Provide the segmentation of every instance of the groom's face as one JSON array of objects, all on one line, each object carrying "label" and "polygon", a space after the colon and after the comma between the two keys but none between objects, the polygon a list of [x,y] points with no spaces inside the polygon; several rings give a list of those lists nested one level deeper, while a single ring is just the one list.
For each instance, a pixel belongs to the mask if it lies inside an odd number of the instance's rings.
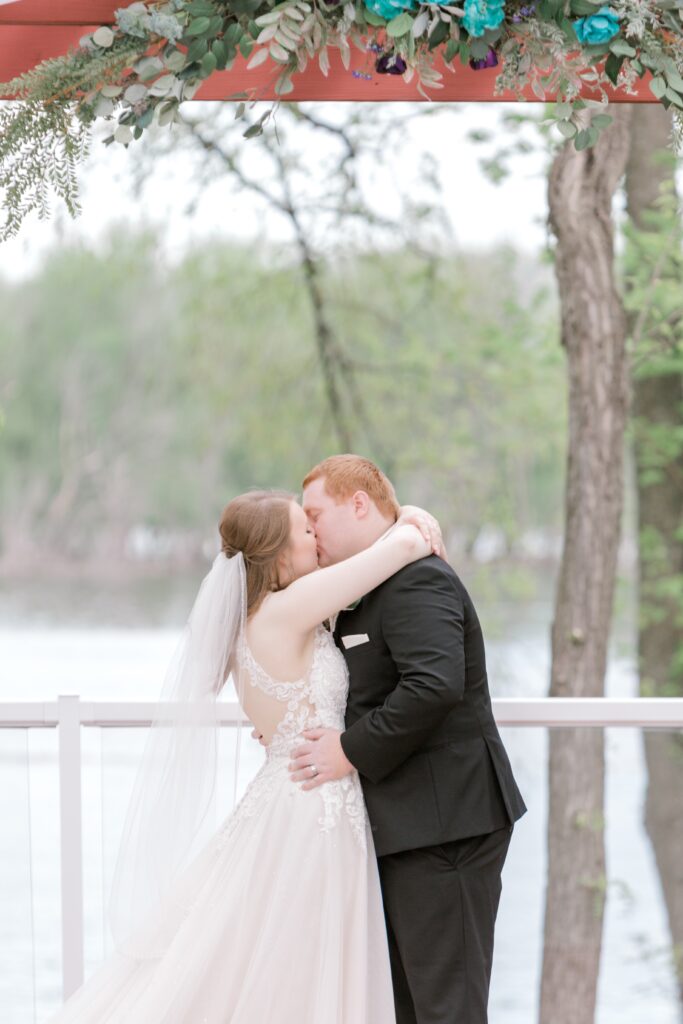
[{"label": "groom's face", "polygon": [[350,557],[365,546],[361,539],[362,527],[358,519],[356,505],[353,497],[339,502],[326,492],[324,478],[319,478],[312,481],[303,491],[302,505],[310,523],[314,526],[317,540],[318,562],[320,567],[329,566]]}]

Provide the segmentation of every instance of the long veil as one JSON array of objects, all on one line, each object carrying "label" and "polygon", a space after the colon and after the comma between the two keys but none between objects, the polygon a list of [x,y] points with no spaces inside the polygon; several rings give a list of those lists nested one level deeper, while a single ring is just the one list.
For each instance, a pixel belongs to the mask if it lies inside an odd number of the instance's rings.
[{"label": "long veil", "polygon": [[[108,908],[109,923],[117,951],[136,960],[156,959],[164,954],[186,910],[173,897],[174,885],[216,829],[214,817],[220,719],[219,695],[230,672],[242,706],[242,676],[236,656],[237,641],[246,621],[246,572],[242,552],[230,557],[220,552],[204,578],[163,683],[128,806],[112,880]],[[241,730],[238,726],[235,765],[235,787]]]}]

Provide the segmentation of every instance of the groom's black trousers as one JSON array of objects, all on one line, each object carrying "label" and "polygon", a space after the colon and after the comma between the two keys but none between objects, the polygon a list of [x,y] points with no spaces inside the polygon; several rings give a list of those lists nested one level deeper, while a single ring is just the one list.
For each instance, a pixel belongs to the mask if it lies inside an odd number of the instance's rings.
[{"label": "groom's black trousers", "polygon": [[490,833],[378,857],[378,861],[388,933],[397,1024],[486,1024],[495,924],[501,890],[501,874],[514,826],[506,826]]}]

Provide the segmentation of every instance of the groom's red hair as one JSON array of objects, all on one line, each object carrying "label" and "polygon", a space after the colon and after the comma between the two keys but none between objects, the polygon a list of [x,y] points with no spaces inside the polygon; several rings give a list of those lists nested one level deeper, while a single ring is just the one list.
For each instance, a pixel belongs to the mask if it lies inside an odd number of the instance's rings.
[{"label": "groom's red hair", "polygon": [[354,454],[344,454],[328,457],[313,468],[302,482],[303,489],[316,479],[323,478],[325,483],[325,491],[338,502],[348,499],[357,491],[364,491],[384,516],[398,518],[400,514],[400,507],[392,484],[383,472],[370,460]]}]

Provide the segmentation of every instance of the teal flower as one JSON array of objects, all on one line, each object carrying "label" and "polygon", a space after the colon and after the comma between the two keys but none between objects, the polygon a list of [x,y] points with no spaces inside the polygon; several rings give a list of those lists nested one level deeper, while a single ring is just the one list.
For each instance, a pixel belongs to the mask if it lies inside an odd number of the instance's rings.
[{"label": "teal flower", "polygon": [[619,15],[608,6],[603,6],[594,14],[574,21],[574,29],[577,37],[581,43],[591,45],[606,43],[620,32]]},{"label": "teal flower", "polygon": [[504,18],[504,0],[465,0],[464,7],[465,12],[462,22],[470,36],[475,37],[482,36],[486,30],[497,28],[502,22]]},{"label": "teal flower", "polygon": [[364,0],[366,6],[370,11],[390,21],[404,10],[409,10],[415,7],[416,0]]}]

